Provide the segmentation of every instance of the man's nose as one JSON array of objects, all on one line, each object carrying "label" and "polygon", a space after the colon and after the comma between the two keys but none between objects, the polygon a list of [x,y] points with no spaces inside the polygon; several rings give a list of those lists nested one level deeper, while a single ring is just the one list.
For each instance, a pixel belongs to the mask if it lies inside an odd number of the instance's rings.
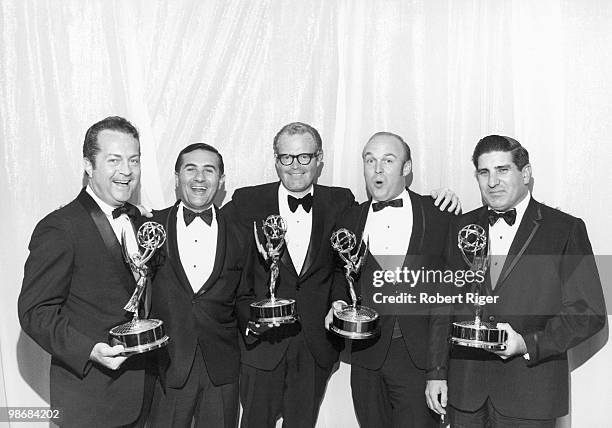
[{"label": "man's nose", "polygon": [[121,161],[118,168],[119,172],[124,175],[131,175],[132,173],[132,168],[131,168],[128,160],[123,160],[125,161]]},{"label": "man's nose", "polygon": [[488,186],[490,187],[494,187],[499,184],[499,180],[496,173],[491,173],[489,176],[488,182]]},{"label": "man's nose", "polygon": [[375,164],[375,172],[378,173],[382,173],[383,171],[382,162],[380,161],[376,161]]}]

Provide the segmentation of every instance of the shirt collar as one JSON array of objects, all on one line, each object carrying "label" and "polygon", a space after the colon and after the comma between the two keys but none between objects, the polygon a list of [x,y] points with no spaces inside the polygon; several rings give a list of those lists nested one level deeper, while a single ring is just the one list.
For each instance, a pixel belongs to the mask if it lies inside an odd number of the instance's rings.
[{"label": "shirt collar", "polygon": [[[411,206],[411,202],[410,197],[408,190],[404,188],[404,190],[398,195],[394,198],[389,200],[402,199],[403,203],[403,207],[409,207]],[[377,202],[382,202],[373,198],[371,202],[369,211],[373,213],[373,210],[372,205]],[[384,210],[382,210],[378,212],[382,212]]]},{"label": "shirt collar", "polygon": [[86,192],[92,197],[106,216],[111,217],[114,209],[117,208],[110,205],[97,196],[91,187],[88,185],[86,188]]},{"label": "shirt collar", "polygon": [[[524,215],[528,206],[529,202],[531,198],[531,193],[529,190],[528,192],[524,198],[514,207],[516,210],[516,219],[514,225],[518,226],[521,222]],[[492,208],[489,207],[487,208],[493,210]]]},{"label": "shirt collar", "polygon": [[287,201],[287,196],[292,196],[298,199],[299,199],[309,194],[313,195],[314,193],[314,185],[312,185],[307,189],[301,192],[293,192],[285,188],[285,187],[281,182],[279,186],[279,192],[278,190],[279,200],[283,199]]},{"label": "shirt collar", "polygon": [[[183,209],[187,207],[185,205],[181,200],[180,202],[177,211],[177,218],[182,220],[184,218]],[[209,207],[212,208],[212,219],[211,226],[216,220],[216,211],[215,209],[214,204]],[[183,223],[184,225],[184,220]]]}]

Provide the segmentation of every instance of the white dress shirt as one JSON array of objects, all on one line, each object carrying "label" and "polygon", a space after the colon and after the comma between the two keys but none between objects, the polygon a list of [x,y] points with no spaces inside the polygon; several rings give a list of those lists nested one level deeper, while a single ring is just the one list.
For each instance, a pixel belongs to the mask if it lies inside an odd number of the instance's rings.
[{"label": "white dress shirt", "polygon": [[313,195],[313,186],[306,190],[298,193],[287,190],[281,183],[278,191],[279,209],[279,213],[286,223],[287,227],[287,232],[285,238],[286,245],[297,273],[300,274],[309,246],[312,228],[312,208],[309,213],[305,211],[301,204],[298,206],[295,212],[291,212],[288,202],[288,196],[290,195],[298,199],[303,197],[308,194]]},{"label": "white dress shirt", "polygon": [[210,276],[213,270],[215,261],[218,235],[218,225],[214,206],[212,209],[212,221],[210,227],[201,217],[196,217],[188,226],[185,224],[183,211],[184,207],[183,201],[178,206],[176,217],[177,245],[180,259],[184,270],[192,288],[195,294],[199,291]]},{"label": "white dress shirt", "polygon": [[95,201],[106,216],[114,232],[119,244],[122,244],[122,235],[125,234],[126,248],[129,254],[133,254],[139,252],[139,249],[137,243],[133,224],[127,214],[122,214],[114,220],[112,213],[115,208],[105,202],[96,195],[90,186],[86,186],[86,191]]},{"label": "white dress shirt", "polygon": [[498,219],[496,223],[489,227],[489,243],[490,267],[491,285],[495,289],[498,279],[515,236],[528,205],[531,195],[529,192],[516,206],[516,219],[514,225],[509,226],[503,218]]},{"label": "white dress shirt", "polygon": [[378,201],[373,200],[370,206],[363,235],[364,239],[368,239],[370,253],[374,255],[383,268],[390,270],[401,266],[408,249],[413,226],[413,217],[411,201],[408,191],[404,189],[397,198],[401,198],[403,202],[403,207],[387,207],[374,213],[372,205]]}]

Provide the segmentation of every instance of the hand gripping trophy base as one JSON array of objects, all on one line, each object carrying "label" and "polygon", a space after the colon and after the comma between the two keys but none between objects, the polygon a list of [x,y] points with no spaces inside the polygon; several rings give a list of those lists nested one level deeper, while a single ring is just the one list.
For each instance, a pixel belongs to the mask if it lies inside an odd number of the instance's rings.
[{"label": "hand gripping trophy base", "polygon": [[338,311],[334,310],[332,323],[329,327],[330,331],[340,336],[351,339],[368,339],[378,336],[380,331],[378,327],[379,321],[379,316],[373,309],[359,305],[354,306],[346,304]]},{"label": "hand gripping trophy base", "polygon": [[130,268],[138,277],[137,285],[135,290],[124,309],[129,312],[133,313],[133,320],[119,325],[109,331],[111,346],[120,344],[125,348],[120,355],[127,356],[146,352],[163,347],[168,344],[169,338],[165,333],[163,321],[156,319],[140,319],[138,315],[140,300],[148,284],[148,268],[146,264],[152,256],[155,250],[164,244],[166,237],[165,230],[159,223],[151,222],[146,222],[139,229],[137,235],[138,244],[145,249],[144,255],[137,252],[133,254],[128,254],[125,235],[122,235],[122,246],[124,257]]},{"label": "hand gripping trophy base", "polygon": [[164,330],[163,321],[156,319],[135,319],[131,321],[112,328],[109,332],[111,337],[111,345],[114,346],[120,344],[125,348],[120,355],[127,356],[146,352],[161,348],[168,344],[169,339]]},{"label": "hand gripping trophy base", "polygon": [[[493,351],[506,349],[507,335],[507,331],[496,328],[496,326],[490,323],[481,321],[482,306],[475,304],[475,319],[471,321],[454,322],[452,326],[451,343],[456,345]],[[489,257],[485,253],[487,245],[487,235],[484,229],[480,226],[476,224],[469,224],[460,230],[458,236],[458,246],[461,252],[463,259],[472,271],[480,271],[485,272],[489,264]],[[479,284],[475,284],[474,291],[478,288]]]}]

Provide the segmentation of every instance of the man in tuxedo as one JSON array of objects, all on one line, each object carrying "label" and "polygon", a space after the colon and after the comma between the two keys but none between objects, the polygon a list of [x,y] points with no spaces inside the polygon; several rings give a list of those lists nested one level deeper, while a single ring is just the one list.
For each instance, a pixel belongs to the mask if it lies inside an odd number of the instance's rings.
[{"label": "man in tuxedo", "polygon": [[[375,271],[394,271],[398,268],[417,270],[439,268],[446,240],[450,214],[439,210],[430,197],[422,196],[408,189],[405,180],[412,168],[410,148],[399,135],[387,132],[378,132],[371,137],[364,147],[362,155],[366,187],[371,199],[358,206],[349,208],[343,215],[340,225],[355,233],[358,242],[368,242],[369,247],[356,283],[356,292],[364,298],[363,304],[370,307]],[[354,405],[359,424],[364,427],[421,427],[435,426],[435,421],[423,398],[427,367],[427,345],[430,317],[427,305],[412,313],[400,315],[391,307],[380,307],[380,334],[370,339],[353,340],[351,358],[351,385]],[[451,207],[459,213],[460,205],[455,201]],[[333,306],[338,310],[338,301]]]},{"label": "man in tuxedo", "polygon": [[448,264],[458,270],[467,268],[456,245],[458,232],[467,224],[481,225],[487,233],[490,266],[481,285],[480,293],[497,298],[497,303],[482,306],[482,320],[507,332],[506,350],[488,351],[454,345],[449,353],[448,337],[451,321],[474,320],[474,306],[457,303],[452,308],[453,317],[440,320],[432,336],[432,365],[436,366],[438,376],[428,382],[426,392],[428,406],[443,415],[448,400],[451,425],[455,427],[554,427],[556,418],[568,413],[568,377],[567,350],[593,335],[605,325],[605,307],[600,280],[585,226],[582,220],[537,202],[530,194],[529,186],[532,172],[527,151],[520,143],[510,137],[491,135],[479,140],[472,157],[484,206],[462,216],[450,227]]},{"label": "man in tuxedo", "polygon": [[136,240],[130,218],[139,215],[138,209],[127,203],[140,181],[140,149],[138,132],[131,123],[121,117],[109,117],[88,128],[83,145],[84,167],[88,184],[71,203],[51,213],[38,223],[33,233],[29,247],[30,253],[25,265],[24,279],[18,302],[19,319],[23,330],[51,355],[50,382],[50,405],[60,411],[62,427],[134,426],[141,410],[144,384],[144,367],[142,358],[121,356],[124,347],[108,345],[109,329],[131,319],[131,314],[122,309],[134,291],[136,284],[131,271],[124,261],[120,244],[122,235],[130,251],[137,249]]},{"label": "man in tuxedo", "polygon": [[[295,299],[300,322],[267,330],[268,326],[251,325],[242,342],[241,401],[243,408],[241,427],[274,427],[278,416],[282,414],[284,427],[311,427],[315,425],[319,406],[333,365],[337,360],[341,343],[330,336],[323,327],[323,320],[335,293],[345,296],[343,288],[331,289],[334,270],[333,253],[328,242],[338,215],[355,200],[349,189],[314,184],[320,168],[323,155],[321,138],[317,130],[306,124],[297,122],[283,126],[274,139],[275,166],[280,181],[236,190],[231,201],[225,208],[239,216],[246,238],[253,242],[253,221],[259,225],[270,214],[280,214],[287,224],[286,246],[281,255],[276,295],[280,297]],[[268,290],[269,269],[252,245],[245,280],[254,291],[258,301],[267,297]]]},{"label": "man in tuxedo", "polygon": [[[194,143],[181,150],[175,163],[175,182],[179,200],[172,206],[160,211],[153,211],[153,220],[163,224],[167,232],[166,244],[159,251],[154,263],[155,274],[152,290],[152,316],[162,319],[165,323],[170,340],[168,346],[158,354],[159,359],[160,379],[156,384],[151,416],[151,427],[189,427],[195,417],[195,427],[208,426],[231,428],[237,425],[239,408],[238,385],[240,359],[238,319],[245,321],[239,325],[245,330],[251,298],[247,290],[239,287],[243,266],[244,254],[236,227],[227,212],[216,207],[213,202],[225,179],[223,157],[214,147],[203,143]],[[237,315],[246,304],[246,316],[241,318]]]}]

